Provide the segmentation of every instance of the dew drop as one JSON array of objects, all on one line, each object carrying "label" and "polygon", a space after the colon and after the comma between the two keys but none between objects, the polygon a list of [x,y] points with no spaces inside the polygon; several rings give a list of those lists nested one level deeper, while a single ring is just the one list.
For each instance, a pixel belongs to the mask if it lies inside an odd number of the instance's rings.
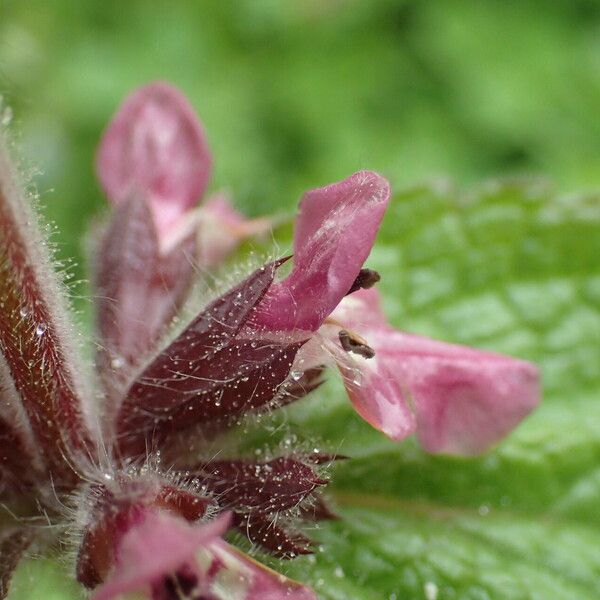
[{"label": "dew drop", "polygon": [[426,582],[424,585],[424,593],[426,600],[437,600],[438,596],[438,591],[439,593],[438,586],[433,582]]},{"label": "dew drop", "polygon": [[43,336],[47,329],[47,325],[45,323],[41,323],[36,326],[35,330],[35,334],[39,337]]},{"label": "dew drop", "polygon": [[19,311],[20,316],[23,318],[27,317],[29,313],[28,313],[27,309],[23,307]]},{"label": "dew drop", "polygon": [[295,381],[297,381],[301,379],[302,375],[302,371],[299,371],[295,370],[290,373],[291,378]]},{"label": "dew drop", "polygon": [[5,107],[1,114],[0,121],[0,123],[4,126],[6,126],[10,124],[12,120],[13,116],[13,112],[11,108],[11,107],[6,106],[8,107]]},{"label": "dew drop", "polygon": [[120,357],[116,357],[111,360],[111,364],[112,368],[117,369],[123,368],[124,362],[123,358]]}]

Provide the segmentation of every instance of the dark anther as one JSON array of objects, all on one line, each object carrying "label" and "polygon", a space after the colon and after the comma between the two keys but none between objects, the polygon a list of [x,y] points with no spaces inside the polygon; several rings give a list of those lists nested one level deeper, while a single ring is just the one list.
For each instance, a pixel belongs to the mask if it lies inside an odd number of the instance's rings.
[{"label": "dark anther", "polygon": [[380,281],[380,276],[378,272],[374,270],[366,268],[360,269],[360,271],[354,282],[349,290],[346,295],[352,294],[354,292],[360,289],[369,289],[379,281]]},{"label": "dark anther", "polygon": [[351,352],[362,356],[366,358],[373,358],[375,355],[375,351],[361,338],[357,335],[346,330],[343,329],[339,331],[339,338],[342,348],[347,352]]}]

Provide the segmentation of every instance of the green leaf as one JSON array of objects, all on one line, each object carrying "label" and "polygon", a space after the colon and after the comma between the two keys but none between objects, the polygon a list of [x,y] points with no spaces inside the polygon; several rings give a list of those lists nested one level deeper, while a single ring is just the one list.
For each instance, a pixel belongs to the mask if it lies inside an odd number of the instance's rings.
[{"label": "green leaf", "polygon": [[85,596],[81,587],[73,579],[71,575],[72,569],[61,560],[57,558],[52,559],[30,558],[20,563],[14,574],[8,600],[82,600]]},{"label": "green leaf", "polygon": [[488,600],[502,598],[537,600],[596,599],[600,593],[600,555],[597,532],[583,525],[545,519],[530,518],[507,511],[484,513],[475,511],[453,510],[420,502],[412,503],[368,495],[348,495],[339,499],[353,508],[340,510],[343,520],[325,528],[319,535],[322,551],[313,565],[303,558],[291,567],[290,574],[311,579],[321,598],[334,600],[351,599],[433,599]]},{"label": "green leaf", "polygon": [[[356,416],[334,375],[316,395],[262,421],[256,431],[247,431],[240,445],[249,450],[258,442],[273,448],[280,444],[301,445],[339,452],[354,457],[332,468],[331,498],[342,519],[319,524],[311,533],[320,545],[316,555],[289,562],[273,562],[277,569],[313,585],[322,599],[386,600],[414,598],[435,599],[590,599],[600,597],[600,392],[600,198],[596,196],[559,196],[538,182],[492,183],[464,193],[442,183],[404,191],[395,197],[368,265],[381,271],[387,313],[396,327],[450,341],[512,354],[538,362],[543,370],[544,404],[495,450],[480,458],[466,459],[425,455],[413,440],[393,445]],[[39,590],[65,584],[60,572],[42,580]],[[16,584],[10,600],[37,597],[32,587],[22,593]],[[282,245],[290,241],[286,231],[279,240]],[[77,598],[75,593],[65,591],[61,598]],[[19,568],[16,583],[25,579]]]}]

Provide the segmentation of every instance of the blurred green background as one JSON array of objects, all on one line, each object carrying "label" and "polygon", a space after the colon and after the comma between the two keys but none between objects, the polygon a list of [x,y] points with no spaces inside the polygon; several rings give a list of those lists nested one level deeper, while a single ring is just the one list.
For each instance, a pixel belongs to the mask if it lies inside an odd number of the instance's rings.
[{"label": "blurred green background", "polygon": [[99,134],[124,95],[135,86],[160,77],[172,81],[187,93],[205,124],[217,167],[212,187],[228,187],[239,207],[252,215],[280,210],[291,210],[303,190],[339,179],[362,167],[384,172],[396,186],[438,176],[450,176],[461,184],[493,176],[531,174],[549,176],[563,189],[597,187],[600,182],[600,3],[589,0],[445,0],[424,2],[395,0],[247,0],[227,1],[127,0],[0,0],[0,90],[14,110],[15,131],[34,170],[40,169],[39,186],[47,213],[62,229],[61,254],[80,256],[81,232],[103,202],[93,175],[92,161]]}]

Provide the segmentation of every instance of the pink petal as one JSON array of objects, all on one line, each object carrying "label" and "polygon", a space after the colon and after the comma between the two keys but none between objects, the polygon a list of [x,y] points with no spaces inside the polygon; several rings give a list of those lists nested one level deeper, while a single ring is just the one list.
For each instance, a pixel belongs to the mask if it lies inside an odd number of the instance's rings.
[{"label": "pink petal", "polygon": [[390,197],[389,183],[376,173],[361,171],[341,182],[308,192],[301,201],[295,236],[295,263],[291,274],[282,282],[271,287],[262,304],[255,320],[257,324],[265,326],[273,330],[316,330],[350,289],[370,251]]},{"label": "pink petal", "polygon": [[207,565],[206,572],[211,579],[210,591],[216,600],[230,600],[234,598],[241,600],[317,600],[316,596],[309,588],[274,571],[255,561],[235,548],[218,539],[210,548],[201,552],[202,563]]},{"label": "pink petal", "polygon": [[199,261],[202,266],[209,267],[217,265],[233,252],[240,242],[251,236],[260,235],[268,232],[271,226],[271,221],[266,218],[248,220],[233,207],[228,198],[222,194],[217,194],[208,199],[201,209],[202,217],[199,233]]},{"label": "pink petal", "polygon": [[417,425],[415,417],[400,383],[393,370],[394,365],[376,355],[374,358],[368,359],[360,357],[352,357],[350,365],[348,356],[345,361],[338,358],[338,366],[344,377],[344,383],[350,399],[355,409],[364,420],[393,440],[401,440],[415,432]]},{"label": "pink petal", "polygon": [[263,566],[219,539],[229,526],[229,515],[224,515],[209,523],[196,526],[190,525],[179,519],[163,513],[151,512],[143,523],[134,527],[124,536],[120,546],[116,566],[111,578],[93,594],[92,600],[113,600],[127,593],[152,590],[161,598],[165,580],[182,572],[189,574],[197,580],[197,586],[205,596],[221,600],[228,600],[234,597],[243,600],[316,600],[316,596],[307,588]]},{"label": "pink petal", "polygon": [[[356,292],[342,302],[334,317],[361,334],[375,350],[375,359],[356,359],[362,376],[362,383],[349,393],[359,413],[370,423],[396,440],[403,436],[390,433],[389,420],[409,401],[415,413],[417,434],[422,445],[428,452],[469,455],[481,453],[508,434],[538,404],[540,395],[538,370],[533,364],[506,356],[436,341],[415,335],[399,332],[387,325],[380,310],[377,291],[372,289]],[[385,401],[394,408],[390,413],[385,410]]]},{"label": "pink petal", "polygon": [[111,578],[93,594],[92,600],[111,600],[124,594],[142,590],[175,572],[189,561],[194,559],[195,554],[201,547],[209,544],[226,531],[229,525],[230,518],[227,513],[212,522],[197,526],[190,526],[185,521],[161,512],[151,512],[141,524],[133,527],[125,534],[119,547],[116,566]]},{"label": "pink petal", "polygon": [[479,454],[498,442],[522,421],[538,404],[540,395],[538,370],[533,364],[505,356],[444,343],[413,335],[394,332],[381,346],[381,353],[407,387],[414,400],[419,440],[427,452],[466,455]]},{"label": "pink petal", "polygon": [[167,231],[162,233],[160,240],[162,253],[167,252],[183,239],[192,235],[197,239],[198,251],[196,259],[198,266],[208,268],[217,266],[231,254],[244,239],[254,236],[260,236],[270,231],[272,224],[269,218],[246,219],[240,212],[236,211],[226,196],[221,193],[212,196],[201,206],[187,213],[182,217]]},{"label": "pink petal", "polygon": [[380,360],[377,352],[374,358],[367,359],[354,354],[346,353],[339,344],[338,335],[342,324],[347,325],[351,320],[341,321],[340,315],[349,316],[347,300],[353,298],[354,294],[342,302],[340,306],[312,338],[300,349],[295,358],[291,373],[307,373],[320,371],[319,366],[337,366],[341,374],[349,397],[354,407],[363,419],[392,439],[399,440],[413,433],[416,428],[416,420],[402,388],[393,375],[386,361]]},{"label": "pink petal", "polygon": [[109,199],[117,205],[136,192],[149,198],[159,232],[165,231],[199,200],[204,191],[210,176],[212,161],[203,130],[191,106],[181,92],[166,83],[156,82],[140,88],[127,97],[105,132],[98,151],[96,168],[99,178]]},{"label": "pink petal", "polygon": [[95,484],[85,490],[85,498],[82,503],[84,509],[80,515],[83,522],[83,530],[79,546],[76,565],[77,580],[88,588],[93,588],[105,580],[115,563],[115,556],[120,550],[121,542],[130,531],[150,518],[157,519],[155,513],[160,509],[181,517],[188,521],[197,521],[205,516],[207,510],[214,503],[208,497],[172,485],[163,479],[147,474],[133,478],[119,473],[110,480],[108,486]]}]

